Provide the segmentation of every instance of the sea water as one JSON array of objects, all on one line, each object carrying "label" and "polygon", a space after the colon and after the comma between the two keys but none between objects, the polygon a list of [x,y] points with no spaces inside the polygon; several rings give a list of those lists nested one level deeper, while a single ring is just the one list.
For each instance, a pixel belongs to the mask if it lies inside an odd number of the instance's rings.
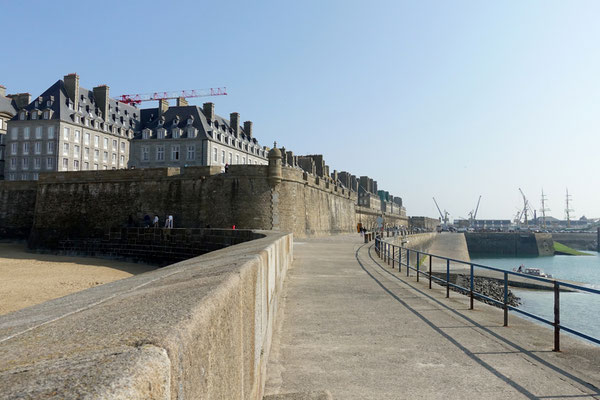
[{"label": "sea water", "polygon": [[[577,282],[584,286],[600,290],[600,252],[589,252],[590,256],[566,256],[560,255],[544,257],[506,257],[472,256],[471,261],[475,263],[494,267],[506,270],[511,270],[522,264],[526,267],[541,268],[546,274],[551,274],[554,278]],[[600,339],[600,294],[594,294],[582,292],[560,292],[560,313],[561,325]],[[550,291],[517,289],[511,289],[513,293],[521,298],[522,304],[519,308],[549,320],[554,321],[554,293]]]}]

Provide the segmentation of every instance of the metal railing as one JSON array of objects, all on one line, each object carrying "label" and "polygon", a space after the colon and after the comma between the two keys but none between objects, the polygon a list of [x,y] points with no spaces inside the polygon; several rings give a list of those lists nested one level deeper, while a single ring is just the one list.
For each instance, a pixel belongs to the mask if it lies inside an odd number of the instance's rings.
[{"label": "metal railing", "polygon": [[[560,334],[561,330],[583,338],[596,344],[600,344],[600,339],[591,336],[560,324],[560,289],[563,288],[600,295],[600,290],[595,289],[543,277],[529,275],[474,263],[436,255],[421,251],[412,249],[386,242],[379,236],[375,236],[375,250],[377,255],[393,269],[398,265],[398,271],[402,273],[402,267],[406,267],[406,277],[410,276],[411,270],[416,272],[416,281],[419,282],[420,275],[426,276],[429,280],[429,289],[432,289],[432,281],[440,282],[446,286],[446,297],[449,298],[451,287],[467,292],[470,299],[470,309],[474,308],[474,298],[484,299],[494,304],[501,306],[504,312],[504,326],[508,326],[508,311],[513,311],[554,327],[554,346],[553,351],[560,352]],[[508,298],[509,274],[525,279],[542,282],[551,285],[554,293],[554,317],[553,321],[523,310],[509,304]],[[497,272],[503,274],[503,302],[475,291],[474,286],[475,268]],[[470,277],[469,288],[462,287],[450,281],[450,269],[451,263],[469,266]],[[434,258],[446,261],[446,268],[445,279],[432,275],[432,266]],[[422,256],[429,256],[428,271],[421,269]],[[416,261],[414,266],[410,265],[411,253]]]}]

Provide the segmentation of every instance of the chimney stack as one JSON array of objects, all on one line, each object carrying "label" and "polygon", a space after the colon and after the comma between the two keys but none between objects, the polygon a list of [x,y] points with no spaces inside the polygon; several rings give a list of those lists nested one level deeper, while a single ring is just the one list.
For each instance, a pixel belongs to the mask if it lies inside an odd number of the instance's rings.
[{"label": "chimney stack", "polygon": [[178,97],[177,100],[177,107],[179,107],[188,106],[189,104],[187,100],[183,97]]},{"label": "chimney stack", "polygon": [[240,124],[240,114],[236,112],[232,113],[230,113],[230,124],[233,131],[236,136],[239,134]]},{"label": "chimney stack", "polygon": [[253,125],[252,121],[245,121],[244,124],[244,131],[245,135],[249,138],[252,138],[252,125]]},{"label": "chimney stack", "polygon": [[167,99],[160,99],[159,102],[158,113],[159,117],[163,115],[169,108],[169,103]]},{"label": "chimney stack", "polygon": [[103,119],[106,121],[108,120],[109,106],[109,87],[106,85],[99,85],[101,86],[93,87],[93,91],[95,102],[102,114]]},{"label": "chimney stack", "polygon": [[21,109],[26,107],[31,102],[30,97],[32,96],[28,93],[20,93],[18,94],[11,94],[5,97],[8,97],[14,100],[17,109]]},{"label": "chimney stack", "polygon": [[79,96],[79,77],[76,73],[72,73],[64,76],[64,81],[65,89],[69,98],[73,101],[75,110],[78,110]]},{"label": "chimney stack", "polygon": [[208,121],[212,121],[213,120],[215,115],[214,112],[214,105],[212,102],[208,102],[203,104],[203,112],[205,116]]},{"label": "chimney stack", "polygon": [[6,87],[2,85],[0,85],[0,96],[1,96],[5,97],[6,95]]}]

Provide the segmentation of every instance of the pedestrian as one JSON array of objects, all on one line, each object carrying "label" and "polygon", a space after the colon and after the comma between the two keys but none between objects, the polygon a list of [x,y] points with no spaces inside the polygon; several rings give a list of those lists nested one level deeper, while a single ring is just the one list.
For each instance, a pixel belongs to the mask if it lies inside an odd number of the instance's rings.
[{"label": "pedestrian", "polygon": [[151,219],[149,215],[147,213],[144,217],[144,226],[145,228],[149,228],[151,224]]},{"label": "pedestrian", "polygon": [[225,173],[227,173],[229,169],[229,164],[227,164],[229,163],[225,164]]},{"label": "pedestrian", "polygon": [[173,227],[173,217],[172,215],[168,215],[165,222],[165,228],[170,229],[174,228]]},{"label": "pedestrian", "polygon": [[158,215],[155,215],[154,218],[153,222],[153,226],[154,228],[158,228],[159,226],[159,219]]}]

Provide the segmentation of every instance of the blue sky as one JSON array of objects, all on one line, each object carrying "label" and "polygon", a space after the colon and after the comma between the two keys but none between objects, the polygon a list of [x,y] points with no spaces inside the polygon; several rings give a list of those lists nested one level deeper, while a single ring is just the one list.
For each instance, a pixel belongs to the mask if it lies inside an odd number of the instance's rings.
[{"label": "blue sky", "polygon": [[563,219],[565,190],[568,186],[576,216],[600,217],[600,199],[596,175],[598,170],[600,83],[600,2],[594,1],[343,1],[215,1],[35,2],[24,7],[18,2],[3,2],[5,49],[0,69],[0,81],[9,93],[27,91],[36,96],[67,73],[77,72],[85,88],[108,83],[113,97],[122,94],[226,86],[230,95],[212,98],[218,114],[225,116],[234,111],[254,122],[254,131],[261,144],[272,146],[273,140],[298,154],[323,154],[331,168],[374,177],[381,188],[402,197],[409,214],[437,216],[432,196],[455,217],[467,217],[482,194],[479,218],[512,218],[521,205],[520,186],[537,209],[542,189],[548,194],[551,214]]}]

